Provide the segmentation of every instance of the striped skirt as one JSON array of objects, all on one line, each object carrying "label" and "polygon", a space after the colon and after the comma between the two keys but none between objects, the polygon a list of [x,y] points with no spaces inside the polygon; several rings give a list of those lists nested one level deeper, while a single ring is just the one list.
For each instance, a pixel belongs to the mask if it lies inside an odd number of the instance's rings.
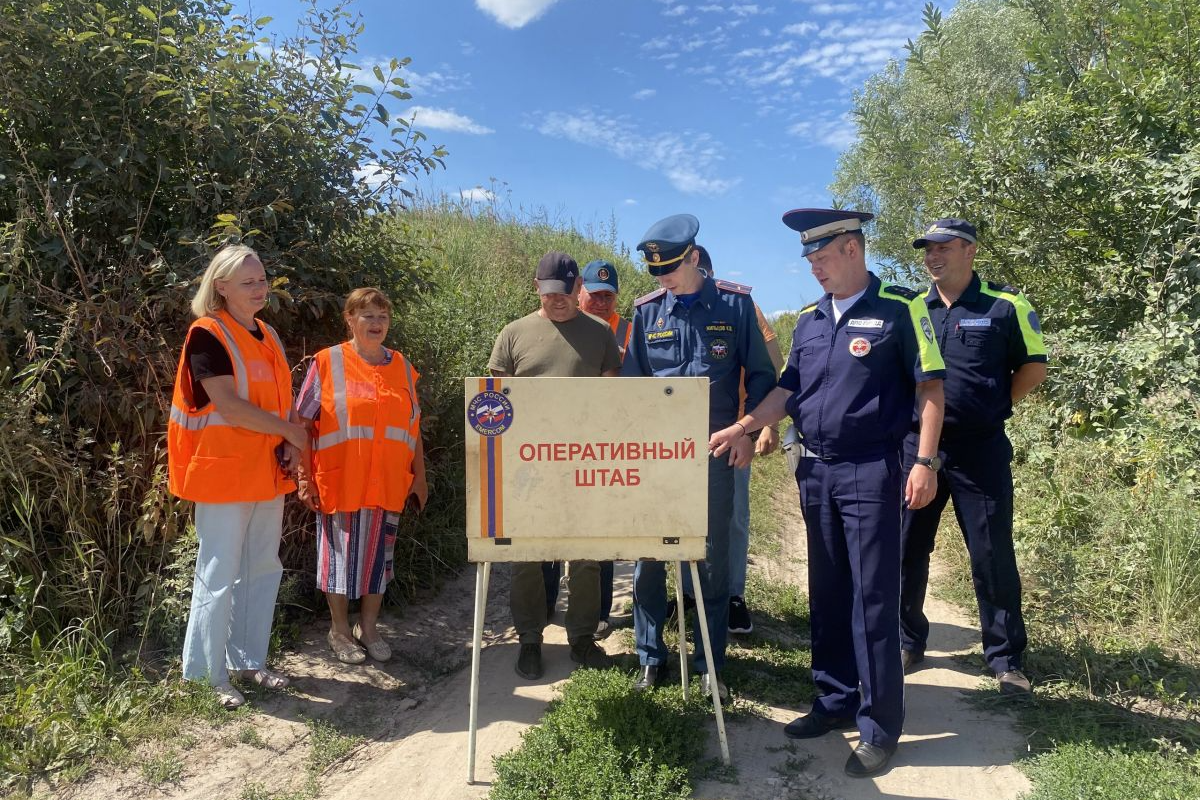
[{"label": "striped skirt", "polygon": [[375,507],[357,511],[317,515],[317,587],[325,593],[344,595],[353,600],[368,594],[382,594],[393,576],[393,557],[399,513]]}]

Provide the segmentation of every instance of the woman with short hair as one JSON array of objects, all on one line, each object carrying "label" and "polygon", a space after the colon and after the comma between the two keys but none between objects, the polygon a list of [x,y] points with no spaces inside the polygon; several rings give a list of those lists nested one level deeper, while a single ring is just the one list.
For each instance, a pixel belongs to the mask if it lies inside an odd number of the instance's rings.
[{"label": "woman with short hair", "polygon": [[[350,335],[349,341],[316,353],[297,399],[297,414],[311,434],[311,461],[300,474],[300,498],[317,513],[317,586],[326,594],[332,620],[327,642],[339,660],[350,665],[364,662],[368,654],[377,661],[388,661],[392,652],[376,628],[385,588],[393,575],[393,553],[399,516],[412,496],[422,509],[428,497],[416,386],[419,375],[401,353],[383,346],[391,321],[391,303],[379,288],[357,288],[345,301],[343,316]],[[360,621],[351,629],[348,618],[349,601],[361,598]]]},{"label": "woman with short hair", "polygon": [[285,471],[308,445],[305,428],[289,421],[292,396],[291,375],[281,341],[273,328],[254,316],[266,305],[269,289],[264,268],[253,248],[232,244],[216,252],[205,271],[191,307],[194,317],[178,364],[168,428],[169,488],[174,495],[195,502],[195,524],[199,547],[182,664],[184,679],[210,682],[225,708],[242,706],[245,698],[230,684],[230,673],[270,689],[285,688],[289,679],[266,668],[268,644],[282,567],[278,554],[285,494],[296,487]]}]

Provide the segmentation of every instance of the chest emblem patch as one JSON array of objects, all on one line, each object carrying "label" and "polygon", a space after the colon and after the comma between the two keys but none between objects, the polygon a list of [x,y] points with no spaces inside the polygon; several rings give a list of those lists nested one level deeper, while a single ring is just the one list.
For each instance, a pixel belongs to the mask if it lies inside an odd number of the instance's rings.
[{"label": "chest emblem patch", "polygon": [[861,358],[867,355],[872,349],[871,343],[868,339],[861,337],[855,337],[849,344],[849,351],[851,355],[857,358]]},{"label": "chest emblem patch", "polygon": [[665,323],[664,319],[661,317],[659,317],[656,322],[656,328],[661,329],[664,327]]},{"label": "chest emblem patch", "polygon": [[710,356],[715,360],[724,360],[728,355],[728,343],[723,339],[714,339],[711,343],[709,349]]}]

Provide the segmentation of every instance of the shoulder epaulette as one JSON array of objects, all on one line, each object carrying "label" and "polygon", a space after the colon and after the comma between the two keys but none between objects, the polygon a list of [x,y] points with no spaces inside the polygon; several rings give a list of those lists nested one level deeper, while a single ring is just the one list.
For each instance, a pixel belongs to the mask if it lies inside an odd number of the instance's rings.
[{"label": "shoulder epaulette", "polygon": [[1021,294],[1020,290],[1010,285],[1000,283],[992,281],[986,281],[988,288],[994,291],[1009,294]]},{"label": "shoulder epaulette", "polygon": [[742,294],[750,294],[752,290],[751,286],[736,283],[720,279],[715,279],[715,283],[718,289],[725,291]]},{"label": "shoulder epaulette", "polygon": [[881,292],[898,296],[910,301],[918,297],[919,293],[916,291],[900,285],[884,283],[881,288]]},{"label": "shoulder epaulette", "polygon": [[661,287],[660,288],[635,299],[633,303],[635,307],[639,306],[664,295],[667,290]]}]

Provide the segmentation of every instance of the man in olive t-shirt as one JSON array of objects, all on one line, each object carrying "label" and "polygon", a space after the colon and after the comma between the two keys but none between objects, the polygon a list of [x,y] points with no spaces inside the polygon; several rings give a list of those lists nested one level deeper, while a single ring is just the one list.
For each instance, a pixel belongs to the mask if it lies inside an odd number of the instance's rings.
[{"label": "man in olive t-shirt", "polygon": [[[580,312],[577,300],[581,284],[577,262],[565,253],[549,252],[539,262],[534,283],[542,306],[536,311],[507,325],[497,338],[488,365],[493,377],[583,377],[616,376],[622,359],[608,324]],[[509,606],[521,646],[515,672],[533,681],[543,676],[541,645],[547,619],[546,594],[540,562],[513,563]],[[608,658],[592,639],[600,613],[599,568],[597,561],[575,561],[571,563],[565,624],[573,662],[598,669],[612,666]]]}]

